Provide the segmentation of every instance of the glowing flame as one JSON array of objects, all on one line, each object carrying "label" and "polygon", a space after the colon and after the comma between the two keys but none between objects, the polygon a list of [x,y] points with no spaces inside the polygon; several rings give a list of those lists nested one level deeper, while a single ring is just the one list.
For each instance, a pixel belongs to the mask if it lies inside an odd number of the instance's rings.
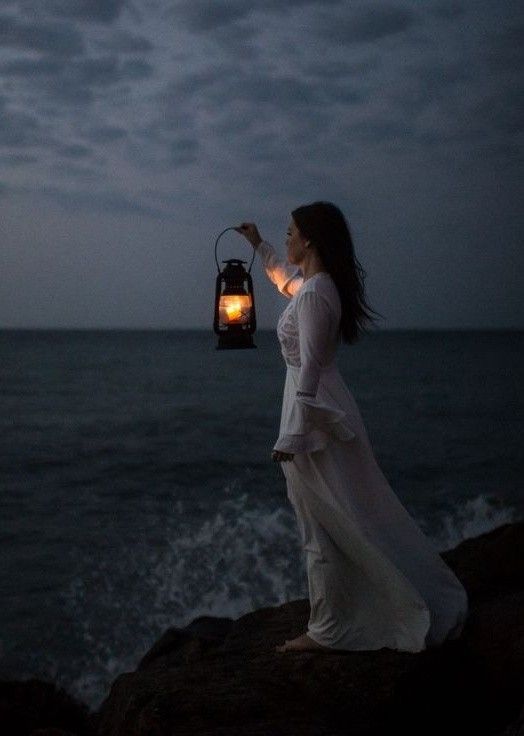
[{"label": "glowing flame", "polygon": [[248,321],[251,307],[251,295],[222,295],[220,298],[220,307],[221,321],[228,324],[238,322],[242,323]]}]

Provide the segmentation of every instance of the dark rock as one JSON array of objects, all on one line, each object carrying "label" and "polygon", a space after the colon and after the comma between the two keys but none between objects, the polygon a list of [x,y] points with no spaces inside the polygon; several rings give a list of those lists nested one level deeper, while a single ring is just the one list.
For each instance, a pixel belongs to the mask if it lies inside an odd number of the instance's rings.
[{"label": "dark rock", "polygon": [[503,732],[501,732],[496,736],[524,736],[524,705],[523,705],[519,714],[515,720],[505,728]]},{"label": "dark rock", "polygon": [[40,736],[55,736],[61,735],[88,736],[93,733],[90,723],[90,715],[87,707],[74,699],[62,689],[58,688],[52,683],[34,679],[23,681],[0,681],[0,726],[2,733],[11,736],[36,736],[35,732]]},{"label": "dark rock", "polygon": [[492,598],[500,592],[504,593],[510,590],[524,590],[524,522],[503,525],[485,534],[465,540],[453,549],[442,553],[442,557],[453,570],[465,587],[471,600],[475,602],[483,598]]},{"label": "dark rock", "polygon": [[57,728],[45,728],[43,729],[38,729],[32,732],[30,736],[78,736],[72,732]]},{"label": "dark rock", "polygon": [[304,652],[278,654],[275,645],[304,632],[309,614],[309,601],[296,601],[251,612],[236,620],[201,617],[184,628],[170,628],[142,659],[137,670],[117,677],[96,718],[99,736],[221,735],[308,736],[379,736],[395,728],[404,734],[474,733],[478,736],[515,736],[504,730],[518,725],[524,682],[524,522],[502,526],[442,554],[466,587],[470,600],[470,616],[460,638],[416,654],[385,649],[367,652],[318,653]]},{"label": "dark rock", "polygon": [[97,714],[90,714],[87,708],[50,683],[37,680],[0,683],[0,729],[11,736],[171,736],[212,736],[249,734],[255,736],[380,736],[397,728],[402,734],[474,733],[478,736],[524,736],[524,521],[495,529],[441,554],[467,588],[471,612],[460,638],[416,654],[384,650],[365,652],[276,653],[275,645],[304,632],[310,612],[307,599],[254,611],[236,619],[199,617],[183,628],[170,627],[141,660],[135,672],[120,674]]},{"label": "dark rock", "polygon": [[205,616],[193,620],[185,629],[172,628],[168,629],[146,654],[139,663],[137,670],[148,668],[155,662],[155,666],[168,666],[174,653],[176,661],[180,656],[180,650],[189,652],[189,660],[197,656],[196,650],[201,649],[203,653],[212,648],[216,643],[221,643],[231,627],[233,620],[229,618],[218,618]]}]

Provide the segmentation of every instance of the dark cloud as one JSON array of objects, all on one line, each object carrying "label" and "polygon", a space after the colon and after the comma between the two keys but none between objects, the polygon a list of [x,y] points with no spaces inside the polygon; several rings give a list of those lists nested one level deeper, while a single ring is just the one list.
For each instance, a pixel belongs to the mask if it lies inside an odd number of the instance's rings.
[{"label": "dark cloud", "polygon": [[[518,253],[518,167],[522,162],[522,95],[520,91],[524,42],[522,10],[515,0],[426,0],[393,0],[387,4],[365,0],[111,0],[0,0],[0,157],[2,206],[10,198],[13,252],[28,241],[17,214],[36,212],[42,201],[51,216],[41,231],[42,244],[52,252],[55,226],[61,226],[60,207],[74,213],[87,238],[107,237],[110,226],[116,243],[129,224],[129,244],[138,244],[149,226],[162,238],[167,229],[189,227],[183,242],[201,242],[201,231],[217,232],[217,222],[232,222],[244,215],[279,228],[278,215],[294,204],[322,197],[353,203],[363,246],[388,277],[375,283],[380,293],[391,292],[390,263],[398,255],[410,283],[418,282],[414,261],[431,275],[442,247],[455,256],[466,250],[460,231],[473,241],[470,260],[434,275],[435,307],[440,310],[443,283],[462,284],[457,272],[472,274],[479,263],[478,251],[497,241],[499,263],[511,246]],[[189,273],[195,249],[183,249],[176,256]],[[391,219],[402,236],[391,246]],[[61,274],[66,282],[72,277],[65,261]],[[86,252],[86,273],[95,262]],[[485,305],[485,288],[481,288],[478,305]],[[425,304],[419,322],[429,321]],[[392,303],[404,298],[400,287]],[[142,227],[144,218],[159,220]],[[147,240],[157,248],[158,237]],[[86,278],[86,295],[92,286]]]},{"label": "dark cloud", "polygon": [[436,121],[440,120],[443,124],[449,115],[447,111],[450,100],[452,105],[451,113],[459,116],[464,103],[464,90],[472,86],[471,71],[467,66],[460,62],[448,61],[442,62],[440,57],[434,58],[428,54],[428,58],[422,62],[406,65],[402,79],[396,84],[388,85],[384,90],[383,95],[392,107],[392,112],[403,118],[408,122],[418,117],[430,108],[438,110]]},{"label": "dark cloud", "polygon": [[62,76],[66,79],[82,87],[107,87],[119,82],[126,78],[122,65],[116,55],[107,55],[94,58],[90,58],[79,60],[75,63],[67,66],[62,72]]},{"label": "dark cloud", "polygon": [[44,0],[22,0],[22,7],[28,12],[44,12],[48,14],[60,17],[105,23],[109,23],[116,20],[127,3],[127,0]]},{"label": "dark cloud", "polygon": [[517,89],[508,94],[502,90],[496,90],[471,107],[471,119],[483,125],[486,133],[497,132],[507,137],[521,135],[524,131],[524,89]]},{"label": "dark cloud", "polygon": [[509,71],[520,75],[524,70],[524,23],[513,25],[494,34],[487,42],[482,54],[488,65],[488,66],[493,73]]},{"label": "dark cloud", "polygon": [[413,136],[413,131],[410,125],[403,121],[399,120],[392,120],[372,118],[361,121],[347,124],[346,132],[353,141],[356,137],[360,141],[365,141],[376,144],[389,143],[398,140],[404,140]]},{"label": "dark cloud", "polygon": [[121,79],[126,80],[135,80],[144,79],[152,76],[154,72],[154,67],[149,63],[141,59],[131,59],[123,62],[120,67],[120,71]]},{"label": "dark cloud", "polygon": [[155,218],[165,216],[165,214],[156,208],[144,204],[137,199],[118,193],[112,191],[102,192],[86,192],[84,191],[72,192],[57,191],[47,190],[46,194],[57,198],[60,203],[73,208],[73,209],[84,208],[89,212],[96,210],[110,213],[131,214]]},{"label": "dark cloud", "polygon": [[10,154],[0,155],[0,163],[7,166],[14,167],[22,166],[34,163],[38,161],[38,157],[33,155],[12,153],[14,154]]},{"label": "dark cloud", "polygon": [[69,161],[60,161],[53,164],[50,168],[50,170],[54,177],[59,177],[68,180],[74,180],[80,182],[95,182],[99,185],[103,177],[100,171],[86,166],[82,166]]},{"label": "dark cloud", "polygon": [[62,78],[80,86],[93,87],[107,87],[121,82],[133,80],[151,76],[154,68],[146,61],[139,59],[121,61],[117,56],[111,55],[74,61],[63,68],[61,72]]},{"label": "dark cloud", "polygon": [[[314,0],[289,0],[285,3],[280,0],[253,0],[249,3],[244,0],[230,0],[221,4],[216,3],[215,0],[183,0],[178,2],[169,10],[168,15],[179,23],[181,23],[189,30],[196,33],[216,33],[229,26],[248,19],[255,13],[276,14],[286,14],[296,8],[302,8],[315,5]],[[323,7],[340,4],[340,0],[323,0]],[[248,28],[243,24],[243,32],[249,32]],[[235,39],[230,37],[230,41],[234,43]]]},{"label": "dark cloud", "polygon": [[447,130],[443,127],[437,130],[425,129],[416,132],[416,140],[428,150],[431,146],[438,150],[445,144],[458,144],[462,145],[478,141],[480,136],[478,129],[464,128],[461,130]]},{"label": "dark cloud", "polygon": [[115,30],[111,35],[109,39],[104,41],[97,41],[97,47],[111,51],[114,53],[141,54],[151,51],[154,47],[153,43],[144,36],[134,34],[121,30]]},{"label": "dark cloud", "polygon": [[455,0],[439,0],[429,7],[429,12],[438,17],[445,19],[452,19],[464,14],[464,4]]},{"label": "dark cloud", "polygon": [[[437,0],[423,6],[407,0],[384,5],[357,0],[353,3],[292,0],[288,3],[238,0],[223,3],[201,0],[150,3],[102,2],[25,0],[17,4],[27,15],[4,14],[3,40],[14,50],[39,51],[39,55],[6,57],[0,68],[13,101],[20,100],[0,129],[3,139],[20,150],[27,140],[34,147],[52,128],[38,129],[38,122],[63,120],[64,141],[47,140],[49,150],[58,157],[57,169],[80,181],[95,175],[84,161],[106,161],[116,151],[142,170],[161,173],[204,162],[226,147],[233,161],[278,167],[310,148],[312,165],[355,150],[359,144],[363,151],[383,146],[385,151],[404,143],[426,149],[481,143],[505,155],[513,150],[522,120],[510,83],[496,85],[499,74],[512,74],[522,58],[522,26],[516,20],[498,23],[491,32],[486,22],[475,25],[477,35],[470,33],[476,11],[471,4]],[[51,42],[51,29],[76,33],[76,46]],[[173,48],[163,35],[170,27],[155,27],[155,21],[173,26]],[[32,8],[44,21],[35,24],[27,14]],[[36,27],[43,31],[37,38],[27,30]],[[115,124],[116,111],[124,122]],[[186,32],[202,33],[202,40]]]},{"label": "dark cloud", "polygon": [[231,2],[219,4],[212,2],[200,2],[196,0],[193,2],[178,3],[173,13],[177,20],[182,22],[189,31],[200,32],[214,31],[221,26],[226,26],[243,18],[250,13],[250,7],[244,3],[239,3]]},{"label": "dark cloud", "polygon": [[111,143],[126,137],[127,133],[123,128],[115,126],[106,125],[104,126],[98,126],[92,127],[83,134],[83,137],[94,143]]},{"label": "dark cloud", "polygon": [[155,103],[156,115],[148,124],[138,126],[135,132],[135,138],[140,141],[141,147],[147,147],[148,144],[156,147],[168,144],[176,137],[190,133],[194,136],[195,124],[195,115],[188,111],[188,105],[183,105],[180,99],[169,98],[165,100],[161,96],[159,104]]},{"label": "dark cloud", "polygon": [[248,101],[254,105],[263,104],[276,108],[302,106],[313,107],[317,104],[322,104],[323,98],[322,90],[315,84],[306,80],[302,80],[290,75],[283,75],[273,76],[261,74],[255,71],[251,73],[246,73],[238,80],[229,79],[223,82],[223,89],[226,95],[220,99]]},{"label": "dark cloud", "polygon": [[412,11],[402,7],[396,7],[392,5],[374,5],[368,8],[357,8],[349,10],[348,6],[344,4],[341,10],[337,9],[327,12],[324,8],[318,12],[318,18],[315,27],[319,35],[333,42],[344,44],[350,44],[375,41],[381,39],[407,31],[416,22],[416,14]]},{"label": "dark cloud", "polygon": [[348,79],[336,81],[332,79],[323,85],[321,91],[323,102],[328,105],[356,105],[363,104],[370,98],[371,92],[361,83],[357,82],[353,79]]},{"label": "dark cloud", "polygon": [[[240,73],[228,64],[222,64],[205,73],[196,73],[170,83],[158,96],[157,114],[153,121],[139,132],[144,145],[130,147],[132,158],[141,166],[156,166],[163,170],[169,169],[171,164],[188,164],[196,162],[203,153],[193,134],[196,110],[205,102],[209,117],[206,128],[210,139],[223,141],[234,158],[239,161],[272,161],[282,164],[286,149],[292,157],[291,147],[301,147],[307,137],[320,135],[330,122],[325,114],[326,92],[323,86],[291,76],[274,77],[249,70]],[[341,101],[361,99],[362,95],[355,93],[347,84],[335,92]],[[281,127],[281,131],[262,134],[252,130],[265,119],[272,127]],[[156,149],[148,155],[144,149],[152,146]],[[172,143],[173,132],[177,136]]]},{"label": "dark cloud", "polygon": [[91,104],[99,91],[115,85],[147,78],[154,74],[152,65],[141,59],[121,59],[115,55],[105,55],[97,57],[87,57],[64,60],[56,57],[43,57],[39,59],[20,59],[6,62],[0,66],[0,70],[5,77],[14,76],[25,82],[39,98],[46,98],[69,105],[78,105],[85,106]]},{"label": "dark cloud", "polygon": [[289,161],[294,157],[293,153],[290,157],[290,151],[289,146],[285,146],[288,141],[285,133],[265,132],[264,131],[251,133],[238,143],[238,151],[242,156],[242,160],[249,160],[252,164],[276,165],[278,170],[282,170],[285,161]]},{"label": "dark cloud", "polygon": [[57,115],[57,106],[61,104],[66,107],[73,108],[86,108],[93,104],[95,100],[95,95],[92,88],[84,85],[80,87],[73,78],[64,75],[51,78],[47,81],[46,85],[39,90],[40,94],[45,97],[46,102],[50,104],[52,113]]},{"label": "dark cloud", "polygon": [[68,158],[76,159],[83,158],[90,156],[92,153],[91,149],[86,146],[79,144],[71,144],[69,145],[63,145],[57,148],[57,152],[62,156]]},{"label": "dark cloud", "polygon": [[54,57],[42,57],[44,58],[32,59],[24,58],[6,62],[0,65],[0,71],[5,76],[27,77],[29,79],[44,77],[48,77],[60,74],[65,67],[64,62]]},{"label": "dark cloud", "polygon": [[252,116],[243,109],[239,109],[233,105],[217,120],[210,123],[210,129],[212,133],[221,136],[235,136],[239,134],[248,135],[254,126],[254,122]]},{"label": "dark cloud", "polygon": [[222,26],[211,34],[214,43],[220,50],[221,55],[225,58],[233,60],[237,67],[243,64],[250,66],[256,64],[257,60],[261,58],[261,53],[260,49],[257,45],[258,34],[257,30],[248,26],[243,26],[240,33],[232,27]]},{"label": "dark cloud", "polygon": [[5,194],[26,196],[49,199],[53,201],[61,207],[67,210],[78,211],[85,211],[89,214],[96,212],[105,212],[111,214],[128,214],[153,218],[166,218],[166,213],[155,207],[145,204],[138,198],[107,190],[97,191],[92,191],[88,189],[73,189],[69,187],[45,186],[13,186],[5,185]]},{"label": "dark cloud", "polygon": [[371,57],[369,56],[360,61],[350,61],[346,59],[332,59],[328,58],[312,61],[308,58],[301,66],[301,71],[316,78],[324,83],[327,81],[332,82],[351,80],[354,82],[358,80],[363,80],[371,72],[379,68],[380,62],[378,56]]},{"label": "dark cloud", "polygon": [[48,22],[27,23],[9,15],[1,15],[0,20],[0,46],[16,48],[31,51],[44,52],[65,57],[71,57],[83,53],[85,49],[83,37],[79,31],[71,24],[62,22],[46,23]]},{"label": "dark cloud", "polygon": [[127,149],[133,161],[141,168],[151,169],[159,171],[170,171],[179,166],[186,166],[197,162],[200,151],[200,143],[189,125],[177,127],[166,122],[162,125],[158,120],[149,126],[141,128],[136,135],[127,144]]},{"label": "dark cloud", "polygon": [[428,98],[434,98],[435,93],[442,90],[442,94],[447,94],[446,90],[451,85],[471,81],[471,71],[461,61],[443,61],[439,59],[434,59],[431,64],[428,63],[420,64],[409,70],[418,81],[427,94]]},{"label": "dark cloud", "polygon": [[33,115],[23,112],[10,110],[3,100],[0,103],[0,146],[17,147],[31,147],[37,145],[42,142],[41,131],[41,127]]},{"label": "dark cloud", "polygon": [[175,165],[185,165],[193,163],[197,160],[197,156],[199,149],[199,142],[195,138],[189,137],[180,137],[170,142],[168,149],[168,157],[170,162]]},{"label": "dark cloud", "polygon": [[260,105],[264,104],[264,109],[277,108],[283,111],[288,110],[294,106],[305,106],[312,107],[325,101],[323,90],[315,81],[298,78],[294,75],[276,74],[264,74],[255,69],[239,69],[231,64],[217,64],[209,71],[187,75],[170,83],[161,96],[172,103],[176,107],[183,106],[189,100],[205,99],[208,104],[212,103],[219,109],[240,101],[253,105],[254,112],[261,110]]},{"label": "dark cloud", "polygon": [[226,83],[228,79],[236,79],[239,71],[231,64],[215,63],[212,67],[204,71],[192,72],[186,72],[183,76],[179,76],[173,81],[165,86],[164,92],[160,93],[160,99],[164,98],[167,103],[172,102],[177,106],[181,97],[187,97],[202,96],[214,88]]}]

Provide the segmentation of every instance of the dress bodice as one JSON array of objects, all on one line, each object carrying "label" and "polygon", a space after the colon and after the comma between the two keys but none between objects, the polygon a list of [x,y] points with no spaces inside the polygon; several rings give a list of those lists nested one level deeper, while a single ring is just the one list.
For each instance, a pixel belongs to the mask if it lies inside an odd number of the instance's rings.
[{"label": "dress bodice", "polygon": [[298,333],[298,327],[295,309],[292,308],[293,305],[291,301],[281,314],[277,324],[277,334],[281,349],[282,355],[286,364],[292,365],[300,367],[300,349]]},{"label": "dress bodice", "polygon": [[292,454],[310,452],[326,447],[327,443],[335,439],[349,441],[356,436],[347,415],[333,398],[333,389],[342,382],[335,360],[340,334],[341,304],[338,290],[330,274],[326,272],[319,272],[304,280],[297,268],[278,258],[272,246],[263,240],[257,248],[268,277],[290,301],[278,319],[277,332],[283,358],[287,366],[286,380],[280,427],[279,437],[273,449]]},{"label": "dress bodice", "polygon": [[334,364],[339,336],[341,312],[341,303],[337,288],[331,276],[326,272],[319,272],[304,281],[299,269],[278,257],[273,246],[266,241],[262,241],[257,247],[257,251],[261,257],[267,276],[290,301],[278,319],[277,333],[284,362],[289,366],[300,368],[300,376],[297,395],[315,396],[321,371]]},{"label": "dress bodice", "polygon": [[[338,340],[338,330],[341,310],[340,301],[336,287],[329,274],[320,272],[303,282],[291,298],[288,304],[280,316],[277,325],[277,333],[283,358],[287,365],[301,367],[301,341],[302,343],[302,359],[307,358],[308,348],[320,348],[314,356],[321,369],[331,366],[335,359]],[[313,346],[315,327],[314,321],[317,316],[312,309],[306,309],[310,304],[313,309],[318,304],[321,308],[318,315],[322,320],[321,326],[323,333],[320,344]]]}]

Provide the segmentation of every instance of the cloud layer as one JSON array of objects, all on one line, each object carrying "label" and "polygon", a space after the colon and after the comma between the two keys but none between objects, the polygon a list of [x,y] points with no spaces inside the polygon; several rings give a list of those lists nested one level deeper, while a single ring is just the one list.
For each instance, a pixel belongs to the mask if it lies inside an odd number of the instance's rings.
[{"label": "cloud layer", "polygon": [[235,0],[225,3],[199,0],[6,0],[0,3],[0,121],[1,201],[34,197],[74,212],[133,213],[162,222],[190,219],[188,203],[198,211],[207,206],[212,219],[221,208],[246,206],[254,197],[264,200],[265,213],[321,189],[342,200],[350,194],[355,207],[372,208],[364,195],[373,185],[378,193],[386,185],[376,178],[394,171],[399,190],[408,191],[418,176],[423,189],[430,171],[436,188],[444,192],[449,171],[473,186],[492,174],[512,182],[522,162],[522,91],[524,16],[517,2],[432,0],[426,3],[404,0],[380,5],[371,1],[295,0],[287,3]]},{"label": "cloud layer", "polygon": [[[456,155],[456,147],[512,164],[522,153],[522,92],[518,83],[522,71],[523,23],[516,4],[437,2],[428,3],[400,2],[380,6],[370,2],[246,2],[242,0],[219,4],[203,1],[158,2],[115,0],[23,0],[0,4],[0,72],[2,81],[0,142],[4,161],[19,169],[24,161],[31,169],[30,178],[44,187],[51,171],[72,158],[88,160],[103,180],[116,172],[115,189],[125,169],[126,177],[183,172],[189,167],[208,169],[220,163],[225,146],[237,162],[235,173],[280,159],[291,161],[308,151],[308,161],[351,155],[351,148],[409,148],[416,154]],[[74,182],[76,169],[69,167],[63,177]]]}]

